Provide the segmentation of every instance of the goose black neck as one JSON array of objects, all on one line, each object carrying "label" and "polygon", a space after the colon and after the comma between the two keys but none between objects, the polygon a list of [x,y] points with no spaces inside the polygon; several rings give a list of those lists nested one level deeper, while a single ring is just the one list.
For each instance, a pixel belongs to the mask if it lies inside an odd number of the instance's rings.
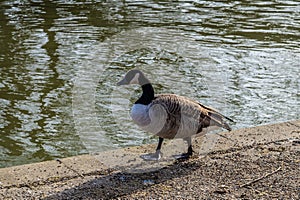
[{"label": "goose black neck", "polygon": [[134,103],[136,104],[140,104],[147,105],[151,103],[151,102],[154,98],[154,90],[151,84],[149,82],[148,84],[142,85],[142,89],[143,91],[142,96]]}]

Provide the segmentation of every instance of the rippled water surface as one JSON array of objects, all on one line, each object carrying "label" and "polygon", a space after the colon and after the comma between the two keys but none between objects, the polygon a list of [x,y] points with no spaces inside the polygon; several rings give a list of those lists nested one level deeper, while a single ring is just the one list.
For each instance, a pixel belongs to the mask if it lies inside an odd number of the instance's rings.
[{"label": "rippled water surface", "polygon": [[153,142],[157,139],[143,132],[130,121],[129,108],[141,92],[139,88],[134,86],[116,87],[116,82],[131,68],[141,68],[152,82],[158,93],[175,93],[191,97],[215,108],[237,121],[232,125],[233,129],[296,119],[299,119],[300,59],[300,5],[298,1],[275,0],[271,1],[256,0],[252,1],[180,1],[176,2],[162,1],[68,1],[23,1],[1,1],[0,6],[0,135],[0,167],[22,164],[134,145]]}]

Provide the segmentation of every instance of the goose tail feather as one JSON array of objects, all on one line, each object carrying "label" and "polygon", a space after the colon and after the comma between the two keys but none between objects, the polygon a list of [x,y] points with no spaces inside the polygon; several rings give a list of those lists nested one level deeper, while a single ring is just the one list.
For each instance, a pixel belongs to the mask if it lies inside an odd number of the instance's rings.
[{"label": "goose tail feather", "polygon": [[208,116],[209,114],[209,116],[212,121],[211,123],[215,124],[229,131],[231,131],[232,130],[230,126],[225,122],[225,118],[226,119],[230,121],[234,121],[229,118],[215,111],[209,111]]},{"label": "goose tail feather", "polygon": [[230,126],[225,122],[225,119],[231,122],[233,122],[235,121],[230,118],[220,113],[216,110],[210,107],[204,105],[198,102],[199,105],[204,108],[208,111],[208,114],[210,118],[213,122],[213,124],[215,124],[229,131],[231,131],[232,130]]}]

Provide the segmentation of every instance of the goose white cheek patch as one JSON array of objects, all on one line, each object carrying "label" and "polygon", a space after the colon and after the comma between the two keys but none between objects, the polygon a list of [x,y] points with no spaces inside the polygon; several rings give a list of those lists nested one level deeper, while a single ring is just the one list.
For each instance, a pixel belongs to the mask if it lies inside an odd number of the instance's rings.
[{"label": "goose white cheek patch", "polygon": [[135,74],[135,75],[131,81],[130,80],[129,84],[139,84],[139,80],[140,74],[139,73]]}]

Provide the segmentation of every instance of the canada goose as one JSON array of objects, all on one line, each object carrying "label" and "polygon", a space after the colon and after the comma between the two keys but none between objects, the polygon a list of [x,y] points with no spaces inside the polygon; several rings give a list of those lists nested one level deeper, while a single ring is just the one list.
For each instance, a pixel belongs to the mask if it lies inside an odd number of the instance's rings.
[{"label": "canada goose", "polygon": [[216,126],[224,128],[230,131],[231,129],[228,124],[224,120],[226,119],[232,121],[231,119],[221,114],[214,109],[203,105],[198,102],[185,97],[172,94],[164,94],[154,95],[154,90],[150,82],[140,70],[135,69],[127,72],[124,78],[116,84],[119,86],[121,85],[138,84],[142,87],[142,95],[134,104],[131,110],[131,116],[134,122],[141,128],[158,136],[159,138],[158,144],[155,153],[148,154],[140,156],[145,160],[159,160],[161,157],[161,148],[164,138],[168,139],[181,138],[187,142],[188,146],[187,152],[177,157],[178,159],[189,158],[193,153],[191,135],[200,134],[204,129],[210,126]]}]

